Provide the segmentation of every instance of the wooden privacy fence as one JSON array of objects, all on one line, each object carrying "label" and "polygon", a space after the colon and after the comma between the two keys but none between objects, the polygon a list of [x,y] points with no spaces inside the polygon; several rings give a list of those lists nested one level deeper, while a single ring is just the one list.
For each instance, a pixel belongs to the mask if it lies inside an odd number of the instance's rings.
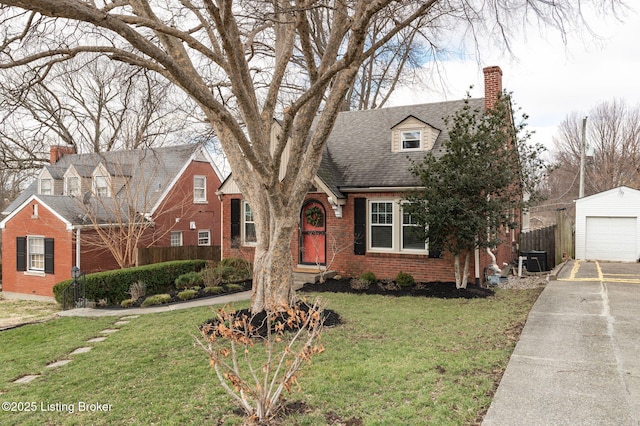
[{"label": "wooden privacy fence", "polygon": [[176,260],[182,260],[197,259],[208,260],[218,262],[221,260],[221,246],[182,246],[178,247],[159,247],[137,248],[137,266]]},{"label": "wooden privacy fence", "polygon": [[524,253],[532,251],[545,251],[547,254],[547,266],[549,270],[556,266],[556,236],[557,226],[553,225],[548,227],[521,233],[520,235],[519,248],[521,253]]}]

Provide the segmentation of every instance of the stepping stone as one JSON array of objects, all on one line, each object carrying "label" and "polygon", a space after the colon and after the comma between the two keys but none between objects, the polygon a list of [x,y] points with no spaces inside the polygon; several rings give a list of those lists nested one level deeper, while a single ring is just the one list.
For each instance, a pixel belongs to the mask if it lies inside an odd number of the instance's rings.
[{"label": "stepping stone", "polygon": [[23,384],[28,383],[40,376],[38,375],[26,375],[14,381],[13,383],[19,384]]},{"label": "stepping stone", "polygon": [[82,347],[78,348],[69,354],[72,355],[79,354],[88,352],[93,348],[91,347]]},{"label": "stepping stone", "polygon": [[62,360],[48,364],[45,366],[48,368],[54,368],[59,367],[65,365],[70,362],[72,361],[68,359],[66,360]]},{"label": "stepping stone", "polygon": [[139,315],[132,315],[128,316],[125,316],[120,318],[120,320],[127,320],[134,319],[139,317]]},{"label": "stepping stone", "polygon": [[99,332],[101,333],[108,334],[118,332],[116,331],[120,331],[117,329],[106,329]]},{"label": "stepping stone", "polygon": [[86,341],[89,343],[96,343],[104,341],[108,337],[97,337],[95,338],[93,338]]},{"label": "stepping stone", "polygon": [[125,320],[121,320],[116,322],[115,321],[114,325],[124,325],[129,323],[129,321]]}]

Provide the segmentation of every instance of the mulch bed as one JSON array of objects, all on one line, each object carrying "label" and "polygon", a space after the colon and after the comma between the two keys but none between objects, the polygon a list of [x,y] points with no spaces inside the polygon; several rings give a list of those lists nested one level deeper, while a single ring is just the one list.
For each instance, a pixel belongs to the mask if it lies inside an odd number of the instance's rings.
[{"label": "mulch bed", "polygon": [[320,292],[343,293],[375,295],[398,296],[407,296],[441,298],[447,299],[456,298],[472,299],[477,298],[485,298],[496,294],[493,290],[487,288],[477,287],[473,285],[469,285],[466,289],[457,289],[454,282],[441,282],[421,283],[408,287],[400,287],[391,282],[380,282],[371,285],[366,289],[357,289],[351,288],[350,279],[345,278],[340,280],[330,279],[322,283],[306,284],[298,292]]}]

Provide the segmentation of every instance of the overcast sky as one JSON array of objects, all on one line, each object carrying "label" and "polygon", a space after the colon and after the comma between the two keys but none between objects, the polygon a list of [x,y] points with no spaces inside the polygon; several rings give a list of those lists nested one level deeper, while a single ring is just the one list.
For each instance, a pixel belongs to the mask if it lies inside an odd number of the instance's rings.
[{"label": "overcast sky", "polygon": [[603,102],[617,98],[625,100],[630,107],[640,105],[640,15],[635,11],[630,11],[623,17],[624,23],[612,18],[591,20],[591,26],[598,37],[574,34],[570,36],[565,45],[557,32],[548,32],[541,36],[538,29],[533,29],[515,39],[513,45],[514,57],[503,53],[494,47],[481,47],[481,65],[478,65],[477,58],[470,57],[468,61],[459,60],[443,62],[445,91],[400,90],[394,96],[392,105],[433,102],[463,98],[471,84],[475,87],[470,94],[474,97],[483,97],[482,66],[499,65],[503,72],[503,88],[512,93],[515,103],[529,115],[528,129],[535,132],[533,140],[553,149],[552,139],[560,122],[570,113],[575,112],[586,116],[590,109]]}]

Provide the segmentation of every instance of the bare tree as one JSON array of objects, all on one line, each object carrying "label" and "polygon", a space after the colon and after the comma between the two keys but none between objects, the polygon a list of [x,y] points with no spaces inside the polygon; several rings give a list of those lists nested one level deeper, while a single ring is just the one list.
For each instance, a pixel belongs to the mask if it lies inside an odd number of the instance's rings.
[{"label": "bare tree", "polygon": [[[461,1],[427,0],[422,2],[390,0],[133,0],[87,2],[80,0],[0,0],[3,8],[0,18],[4,28],[0,68],[26,66],[43,69],[82,53],[101,53],[112,59],[157,72],[180,88],[198,104],[214,129],[228,159],[236,182],[254,211],[257,238],[251,312],[282,310],[294,300],[290,244],[300,208],[319,165],[324,145],[361,65],[406,28],[422,19],[428,27],[451,29],[444,37],[471,27],[473,31],[488,31],[506,39],[514,21],[523,20],[530,14],[564,32],[581,20],[581,6],[570,1],[520,0]],[[320,15],[326,27],[324,49],[321,53],[314,48],[314,21],[312,14]],[[369,44],[369,29],[379,16],[391,13],[395,20]],[[273,147],[270,138],[273,119],[282,110],[281,134]],[[290,149],[285,177],[280,180],[279,171],[285,149]],[[617,5],[619,0],[593,0],[597,5]],[[288,90],[292,81],[303,87],[302,91]]]},{"label": "bare tree", "polygon": [[163,145],[167,139],[178,136],[180,131],[190,126],[185,124],[186,114],[177,110],[168,100],[176,97],[175,87],[151,71],[112,61],[103,56],[89,56],[81,59],[77,58],[58,64],[56,68],[21,67],[17,69],[2,70],[0,82],[0,155],[4,168],[10,170],[31,170],[39,168],[48,158],[49,146],[63,143],[74,147],[76,152],[104,152],[121,149],[133,149]]}]

